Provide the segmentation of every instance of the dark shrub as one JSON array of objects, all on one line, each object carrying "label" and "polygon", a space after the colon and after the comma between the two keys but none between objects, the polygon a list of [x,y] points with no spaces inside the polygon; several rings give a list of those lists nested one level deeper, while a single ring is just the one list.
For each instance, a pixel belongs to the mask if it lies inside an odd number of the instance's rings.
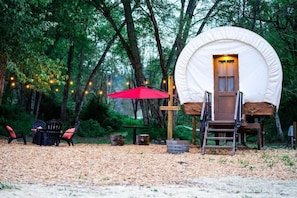
[{"label": "dark shrub", "polygon": [[4,136],[8,136],[7,132],[4,127],[5,125],[9,125],[13,127],[16,130],[21,130],[25,132],[25,134],[29,135],[31,133],[31,129],[34,118],[33,116],[29,114],[24,110],[17,105],[0,105],[0,134]]},{"label": "dark shrub", "polygon": [[119,115],[115,112],[110,111],[107,105],[105,104],[99,103],[99,101],[98,97],[93,97],[95,98],[91,99],[82,112],[81,119],[83,120],[87,120],[91,119],[95,120],[100,123],[101,126],[106,129],[111,128],[114,130],[118,130],[122,125],[121,116]]},{"label": "dark shrub", "polygon": [[101,126],[96,120],[90,119],[88,120],[82,121],[81,120],[80,125],[77,135],[83,137],[101,137],[106,135],[109,134],[109,131],[108,131]]}]

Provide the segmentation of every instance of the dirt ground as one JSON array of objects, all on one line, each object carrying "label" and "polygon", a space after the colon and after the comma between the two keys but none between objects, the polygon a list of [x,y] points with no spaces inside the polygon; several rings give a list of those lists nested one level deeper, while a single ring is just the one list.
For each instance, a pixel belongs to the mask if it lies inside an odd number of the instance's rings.
[{"label": "dirt ground", "polygon": [[77,144],[70,147],[63,141],[59,147],[51,146],[40,146],[29,143],[27,145],[14,141],[8,145],[6,140],[0,140],[1,153],[0,158],[0,197],[105,197],[287,197],[297,197],[297,150],[267,148],[262,150],[238,148],[235,156],[231,156],[231,150],[207,150],[205,155],[200,155],[200,149],[191,144],[190,151],[182,154],[168,154],[166,145],[135,145],[113,146],[106,144]]}]

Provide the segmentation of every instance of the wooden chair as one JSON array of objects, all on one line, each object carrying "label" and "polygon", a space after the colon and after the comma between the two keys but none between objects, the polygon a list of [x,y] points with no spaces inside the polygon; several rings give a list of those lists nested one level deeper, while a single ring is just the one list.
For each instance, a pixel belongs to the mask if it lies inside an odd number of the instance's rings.
[{"label": "wooden chair", "polygon": [[72,139],[76,132],[77,132],[79,125],[79,123],[76,123],[74,127],[72,128],[67,129],[61,136],[60,140],[63,140],[67,142],[70,147],[72,145],[73,147],[74,144]]},{"label": "wooden chair", "polygon": [[39,140],[40,142],[40,132],[39,134],[38,129],[45,129],[46,127],[46,123],[43,121],[38,119],[33,122],[31,131],[32,133],[32,143],[34,143],[39,145],[40,144]]},{"label": "wooden chair", "polygon": [[62,130],[62,124],[59,120],[53,119],[46,122],[46,128],[44,129],[38,129],[38,130],[41,134],[40,146],[43,145],[51,145],[56,144],[54,145],[59,146],[60,141],[60,137]]},{"label": "wooden chair", "polygon": [[9,133],[8,144],[9,144],[13,141],[11,140],[22,138],[25,145],[26,143],[26,137],[23,131],[19,131],[16,133],[12,127],[8,125],[5,126],[6,129]]}]

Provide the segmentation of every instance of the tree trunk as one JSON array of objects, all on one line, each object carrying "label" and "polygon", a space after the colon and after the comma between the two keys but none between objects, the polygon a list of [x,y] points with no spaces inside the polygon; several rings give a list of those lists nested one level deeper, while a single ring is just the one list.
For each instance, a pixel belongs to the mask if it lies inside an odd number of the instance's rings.
[{"label": "tree trunk", "polygon": [[36,100],[36,91],[34,90],[33,89],[31,94],[30,109],[30,114],[33,115],[34,113],[35,106]]},{"label": "tree trunk", "polygon": [[79,120],[80,110],[80,97],[81,91],[80,93],[81,81],[82,71],[83,67],[84,53],[84,48],[82,48],[80,54],[80,61],[78,67],[78,73],[76,77],[76,83],[75,100],[75,116],[76,114],[75,118],[75,122],[76,124]]},{"label": "tree trunk", "polygon": [[[131,2],[130,0],[121,0],[122,5],[123,3],[124,9],[125,21],[124,21],[119,28],[116,23],[110,14],[110,11],[106,5],[102,2],[96,2],[90,1],[90,3],[96,7],[96,9],[100,11],[107,20],[108,20],[115,31],[121,42],[126,51],[128,57],[130,61],[133,68],[136,81],[136,86],[139,86],[144,84],[145,80],[145,78],[142,71],[142,66],[138,47],[137,42],[136,32],[132,15]],[[146,106],[145,102],[141,99],[140,104],[142,110],[143,117],[144,121],[144,125],[149,123],[149,116],[148,112],[145,107]],[[121,29],[125,26],[123,25],[126,25],[128,37],[128,41],[127,43],[124,37],[121,33]]]},{"label": "tree trunk", "polygon": [[5,79],[6,69],[6,65],[7,61],[6,54],[2,51],[0,54],[0,105],[2,104],[2,100],[4,89]]},{"label": "tree trunk", "polygon": [[160,59],[159,57],[159,60],[163,79],[167,79],[168,75],[168,71],[166,70],[165,63],[165,59],[163,51],[160,37],[159,30],[156,18],[155,17],[152,6],[150,2],[150,0],[146,0],[146,3],[149,10],[150,15],[149,15],[153,25],[154,29],[154,33],[157,47]]},{"label": "tree trunk", "polygon": [[[132,1],[123,0],[121,1],[124,7],[125,19],[128,37],[128,42],[129,50],[127,50],[127,53],[129,57],[132,66],[135,72],[136,83],[138,87],[139,86],[144,85],[145,81],[145,78],[143,74],[142,67],[139,50],[137,40],[136,32],[132,15],[131,2]],[[148,108],[146,100],[141,100],[140,102],[140,106],[141,106],[144,124],[147,125],[150,123],[149,114]]]},{"label": "tree trunk", "polygon": [[38,119],[39,115],[39,110],[42,97],[42,93],[40,92],[39,91],[38,98],[36,106],[35,119]]},{"label": "tree trunk", "polygon": [[[181,0],[181,7],[179,23],[179,28],[173,45],[169,54],[169,56],[166,62],[166,68],[167,72],[170,66],[174,66],[176,61],[179,55],[184,47],[189,34],[189,31],[194,11],[196,8],[197,4],[197,0],[190,0],[188,4],[188,6],[186,10],[186,13],[184,13],[185,5],[185,1]],[[173,74],[174,72],[174,67],[173,68]]]},{"label": "tree trunk", "polygon": [[216,0],[214,4],[208,12],[204,18],[202,23],[199,28],[196,35],[199,35],[202,31],[207,22],[207,21],[212,13],[222,0]]},{"label": "tree trunk", "polygon": [[284,141],[284,136],[280,121],[279,116],[277,111],[275,115],[275,120],[278,132],[279,138],[280,136],[281,141]]},{"label": "tree trunk", "polygon": [[62,122],[66,120],[67,112],[67,104],[69,89],[69,84],[71,76],[72,66],[73,57],[74,51],[74,44],[72,43],[69,48],[68,58],[67,65],[67,69],[65,83],[63,94],[63,98],[61,107],[61,111],[60,118]]},{"label": "tree trunk", "polygon": [[96,73],[101,66],[107,54],[107,53],[113,44],[117,37],[117,34],[115,34],[109,42],[108,42],[106,47],[103,53],[97,63],[95,67],[89,77],[88,81],[87,81],[83,90],[77,97],[78,97],[78,100],[76,104],[75,111],[76,109],[75,116],[75,120],[76,122],[79,121],[79,118],[81,110],[85,96],[85,92],[87,91],[89,84],[88,86],[88,82],[91,82],[93,79]]}]

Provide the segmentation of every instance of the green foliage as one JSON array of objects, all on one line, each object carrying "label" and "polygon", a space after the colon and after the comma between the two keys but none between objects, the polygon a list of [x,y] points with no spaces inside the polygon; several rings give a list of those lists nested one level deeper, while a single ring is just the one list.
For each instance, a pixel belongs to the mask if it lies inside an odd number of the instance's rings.
[{"label": "green foliage", "polygon": [[122,123],[121,116],[115,112],[110,111],[107,105],[102,103],[99,103],[99,98],[97,97],[93,97],[95,98],[90,99],[89,103],[86,105],[82,113],[81,118],[83,120],[87,120],[92,119],[97,121],[102,127],[107,129],[110,130],[118,130],[122,125]]},{"label": "green foliage", "polygon": [[281,160],[283,161],[286,166],[295,166],[294,160],[292,158],[291,159],[289,155],[286,155],[282,156]]},{"label": "green foliage", "polygon": [[4,183],[0,182],[0,190],[13,189],[18,189],[18,188],[9,184]]},{"label": "green foliage", "polygon": [[254,168],[254,166],[250,165],[251,164],[247,161],[239,159],[238,161],[242,169],[243,168],[248,168],[251,172]]},{"label": "green foliage", "polygon": [[56,98],[55,93],[52,93],[54,94],[48,96],[44,96],[42,101],[41,101],[39,113],[39,118],[46,121],[52,119],[59,119],[60,117],[61,108],[60,104],[61,105],[59,101],[57,101],[57,96]]},{"label": "green foliage", "polygon": [[122,119],[123,124],[126,125],[143,125],[143,120],[137,119],[133,119],[127,116],[123,116]]},{"label": "green foliage", "polygon": [[279,138],[277,134],[277,129],[276,124],[274,118],[268,118],[264,120],[265,126],[265,140],[267,143],[272,142],[280,141],[279,140]]},{"label": "green foliage", "polygon": [[8,71],[15,75],[18,82],[28,85],[32,89],[45,93],[48,93],[51,89],[51,82],[56,84],[54,85],[58,85],[63,84],[62,78],[64,80],[62,73],[65,69],[61,63],[44,56],[40,56],[36,57],[31,56],[30,58],[26,58],[22,63],[8,62],[7,67]]},{"label": "green foliage", "polygon": [[7,66],[6,64],[7,70],[17,77],[17,81],[23,83],[29,84],[31,88],[44,92],[50,91],[49,80],[54,79],[56,83],[61,81],[63,68],[59,61],[55,57],[55,60],[49,57],[44,55],[48,47],[53,44],[53,39],[46,36],[46,30],[53,24],[45,18],[49,17],[50,13],[45,11],[44,7],[48,6],[49,1],[44,1],[41,3],[26,0],[14,1],[5,0],[4,2],[0,3],[1,14],[0,15],[0,24],[2,24],[0,28],[1,36],[0,40],[1,44],[0,51],[8,57]]},{"label": "green foliage", "polygon": [[87,120],[85,120],[80,122],[79,130],[78,131],[77,135],[83,137],[92,137],[90,138],[97,137],[101,137],[109,134],[110,132],[101,126],[98,122],[98,121],[91,119]]},{"label": "green foliage", "polygon": [[181,125],[179,125],[175,127],[173,134],[173,138],[178,138],[182,140],[191,140],[192,138],[192,131],[188,129]]},{"label": "green foliage", "polygon": [[[51,92],[51,86],[47,83],[54,78],[56,85],[62,85],[61,81],[65,79],[65,68],[69,46],[73,43],[75,47],[72,65],[76,67],[82,61],[83,68],[81,75],[82,82],[87,79],[98,59],[98,54],[102,54],[108,41],[115,32],[114,25],[118,28],[125,18],[121,1],[58,1],[46,0],[42,1],[32,0],[1,0],[0,5],[0,39],[1,43],[0,50],[7,58],[7,68],[9,72],[16,76],[18,82],[29,84],[31,88],[43,92],[50,92],[50,95],[42,98],[41,111],[41,118],[47,120],[60,117],[60,103],[61,93]],[[281,60],[283,67],[283,90],[279,112],[283,130],[286,131],[291,123],[297,119],[297,106],[293,105],[297,99],[296,56],[296,20],[297,13],[296,2],[291,0],[255,1],[240,1],[231,0],[220,2],[208,18],[206,14],[213,4],[208,1],[202,1],[197,7],[190,31],[193,36],[201,24],[201,18],[205,19],[206,27],[229,25],[235,25],[249,29],[263,36],[276,50]],[[153,85],[158,85],[163,75],[160,69],[159,58],[166,58],[171,54],[176,57],[175,51],[170,51],[179,28],[182,27],[183,19],[177,20],[177,13],[186,11],[178,4],[166,1],[155,1],[153,5],[154,13],[159,26],[158,32],[162,42],[162,50],[166,57],[158,57],[152,52],[157,51],[154,30],[148,15],[145,2],[131,2],[133,9],[132,15],[135,27],[135,33],[139,39],[138,45],[143,67],[143,73]],[[94,77],[101,85],[91,89],[96,89],[105,83],[108,75],[113,76],[120,74],[131,73],[130,63],[124,48],[127,41],[127,29],[123,28],[120,32],[124,39],[117,40],[109,51],[98,73]],[[82,114],[83,121],[94,120],[108,131],[118,131],[123,124],[130,125],[142,125],[141,121],[124,118],[111,111],[105,106],[94,99],[87,105]],[[180,113],[174,131],[175,138],[187,139],[191,138],[191,131],[179,125],[191,126],[191,117]],[[269,119],[265,124],[266,140],[270,142],[279,141],[274,119]],[[12,93],[9,89],[5,89],[5,97],[9,95],[11,100],[21,102],[16,99],[24,91],[16,87]],[[149,126],[152,137],[166,137],[166,129],[159,129],[154,126]],[[169,70],[165,75],[174,70],[173,66],[175,61],[171,59]],[[77,75],[80,69],[73,67],[72,76]],[[7,117],[1,115],[2,122],[10,122]],[[79,60],[81,51],[83,51],[84,60]],[[102,15],[103,9],[106,15]]]},{"label": "green foliage", "polygon": [[146,127],[148,128],[145,130],[143,130],[143,132],[148,134],[150,135],[150,139],[153,140],[166,140],[167,138],[167,128],[161,128],[155,125],[152,124]]},{"label": "green foliage", "polygon": [[0,134],[4,136],[8,136],[7,132],[4,127],[5,125],[9,125],[15,129],[16,131],[20,130],[24,132],[28,135],[31,133],[32,124],[34,120],[34,116],[30,115],[25,111],[18,106],[16,105],[1,105],[0,108],[0,126],[1,124],[0,130]]}]

